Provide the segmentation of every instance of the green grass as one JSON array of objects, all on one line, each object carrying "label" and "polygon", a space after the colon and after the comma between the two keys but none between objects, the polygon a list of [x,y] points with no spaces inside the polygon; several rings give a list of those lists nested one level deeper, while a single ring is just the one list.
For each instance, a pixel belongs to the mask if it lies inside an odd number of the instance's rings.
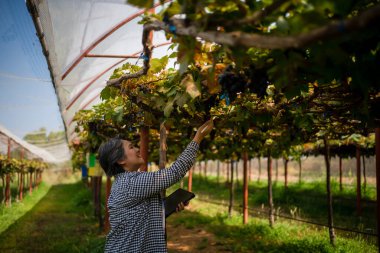
[{"label": "green grass", "polygon": [[8,228],[12,224],[26,213],[36,205],[46,194],[51,187],[42,182],[39,186],[37,190],[34,190],[32,194],[29,194],[29,192],[25,192],[23,196],[23,202],[18,202],[12,201],[12,205],[9,207],[5,207],[5,205],[0,205],[0,234]]},{"label": "green grass", "polygon": [[187,228],[203,228],[217,236],[217,243],[227,250],[234,252],[290,252],[294,253],[321,252],[343,252],[362,253],[377,252],[377,246],[370,244],[359,236],[351,239],[337,237],[335,248],[330,245],[328,233],[327,229],[320,230],[308,225],[306,225],[284,221],[276,221],[274,228],[270,228],[266,219],[250,218],[248,224],[242,226],[242,216],[236,213],[230,219],[225,211],[218,205],[208,203],[194,199],[192,202],[192,209],[197,211],[184,211],[179,214],[168,219],[174,226],[183,225]]},{"label": "green grass", "polygon": [[[300,183],[290,184],[286,190],[282,183],[273,183],[273,199],[275,208],[278,213],[300,219],[304,219],[323,224],[327,224],[327,209],[326,186],[324,182],[318,182],[306,183]],[[362,215],[357,217],[356,208],[356,189],[353,187],[346,187],[341,193],[338,183],[333,181],[332,186],[333,202],[334,226],[375,233],[376,229],[376,206],[373,187],[368,187],[362,202]],[[218,202],[224,201],[226,208],[229,200],[229,190],[223,181],[218,184],[215,177],[208,177],[207,181],[198,175],[194,175],[193,186],[193,191],[201,198],[206,198]],[[249,207],[261,210],[262,207],[268,208],[267,187],[267,183],[254,181],[249,184]],[[242,182],[240,181],[238,186],[235,181],[234,203],[236,211],[241,209],[243,195],[242,188]],[[185,178],[184,183],[185,189],[187,186],[187,178]],[[175,187],[179,187],[178,183]]]},{"label": "green grass", "polygon": [[97,221],[93,216],[92,200],[91,193],[81,182],[72,184],[64,184],[52,186],[47,194],[27,213],[23,217],[19,219],[0,235],[0,252],[103,252],[104,246],[104,234],[100,233]]},{"label": "green grass", "polygon": [[[376,243],[358,235],[352,235],[348,238],[338,234],[335,247],[330,245],[327,229],[281,219],[276,220],[274,228],[269,227],[267,218],[250,217],[248,225],[242,225],[242,218],[239,207],[235,208],[232,218],[228,218],[227,211],[227,204],[219,205],[199,200],[207,197],[212,201],[228,203],[228,189],[223,183],[217,184],[215,178],[210,178],[206,181],[194,175],[193,190],[198,197],[191,201],[192,208],[170,217],[167,222],[176,226],[181,225],[196,231],[201,228],[215,235],[218,245],[232,252],[356,252],[377,252]],[[21,217],[0,234],[0,252],[103,252],[105,240],[105,234],[99,231],[97,220],[93,217],[93,211],[91,191],[85,187],[82,182],[57,185],[50,188],[43,184],[30,198],[37,198],[40,193],[40,199],[33,202],[35,206],[28,211]],[[276,207],[281,206],[282,210],[296,206],[300,208],[301,213],[296,214],[303,218],[317,216],[326,220],[325,197],[325,190],[322,182],[289,185],[289,190],[284,190],[282,185],[278,184],[274,185],[274,200]],[[346,218],[345,226],[355,226],[356,217],[346,217],[355,212],[355,191],[348,189],[340,193],[339,188],[333,184],[333,191],[337,201],[334,206],[334,218],[342,221]],[[255,183],[250,184],[250,207],[259,207],[267,201],[265,183]],[[206,252],[209,242],[207,237],[195,247],[200,251]],[[241,204],[241,190],[236,189],[235,205]],[[168,195],[179,187],[179,183],[168,189]],[[363,214],[367,215],[367,206],[363,207]],[[102,193],[104,201],[105,192],[103,183]],[[12,213],[18,205],[14,204],[11,209]],[[6,218],[1,216],[1,226]],[[24,206],[30,199],[25,199]],[[368,218],[363,215],[362,220]],[[46,194],[42,196],[44,189]],[[338,207],[344,203],[344,207]],[[185,179],[185,189],[187,184]]]}]

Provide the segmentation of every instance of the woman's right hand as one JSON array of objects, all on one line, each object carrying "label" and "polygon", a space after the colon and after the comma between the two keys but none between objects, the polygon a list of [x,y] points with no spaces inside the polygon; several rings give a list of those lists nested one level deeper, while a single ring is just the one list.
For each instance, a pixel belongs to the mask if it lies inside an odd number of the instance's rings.
[{"label": "woman's right hand", "polygon": [[213,121],[211,118],[210,120],[206,121],[203,125],[199,127],[195,136],[193,140],[199,144],[201,144],[200,143],[206,135],[207,135],[212,131],[214,126]]}]

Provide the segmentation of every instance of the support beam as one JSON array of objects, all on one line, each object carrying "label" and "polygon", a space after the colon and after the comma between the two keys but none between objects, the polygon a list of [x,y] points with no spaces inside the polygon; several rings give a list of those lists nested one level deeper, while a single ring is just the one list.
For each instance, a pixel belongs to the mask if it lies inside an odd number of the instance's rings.
[{"label": "support beam", "polygon": [[247,166],[248,154],[246,150],[243,154],[243,172],[244,170],[243,178],[244,182],[243,180],[243,224],[247,224],[248,222],[248,164]]},{"label": "support beam", "polygon": [[361,208],[361,170],[360,166],[361,162],[360,155],[360,148],[358,145],[356,148],[356,155],[357,179],[357,215],[360,216],[361,216],[362,213]]},{"label": "support beam", "polygon": [[340,191],[344,190],[343,189],[342,180],[342,173],[343,175],[342,166],[342,158],[343,157],[339,156],[339,177]]},{"label": "support beam", "polygon": [[[380,194],[380,127],[377,127],[375,130],[375,134],[376,154],[376,182],[377,202],[377,231],[378,231],[380,231],[380,196],[379,198]],[[379,253],[380,253],[380,233],[378,232],[377,235],[378,247]]]},{"label": "support beam", "polygon": [[334,247],[335,243],[335,234],[333,226],[333,216],[332,197],[331,188],[330,175],[331,171],[330,164],[330,151],[327,137],[325,135],[324,140],[324,153],[326,168],[326,180],[327,192],[328,212],[328,224],[329,230],[330,242]]},{"label": "support beam", "polygon": [[285,183],[285,187],[287,190],[288,186],[288,165],[289,159],[286,158],[284,164],[284,168],[285,172],[284,170]]},{"label": "support beam", "polygon": [[107,176],[106,187],[106,196],[105,203],[106,209],[105,216],[104,220],[105,219],[104,231],[107,233],[109,232],[110,228],[109,214],[108,201],[110,195],[111,189],[111,177]]},{"label": "support beam", "polygon": [[191,169],[189,170],[188,175],[188,191],[192,192],[190,191],[192,191],[192,179],[193,171],[195,166],[193,165]]},{"label": "support beam", "polygon": [[219,185],[220,177],[220,162],[221,161],[217,160],[217,182]]},{"label": "support beam", "polygon": [[234,197],[234,169],[233,165],[234,163],[232,159],[231,158],[230,165],[230,170],[231,176],[229,186],[229,192],[230,196],[229,200],[228,217],[231,218],[232,216],[233,207]]},{"label": "support beam", "polygon": [[269,151],[268,154],[267,164],[268,170],[268,191],[269,217],[269,223],[271,228],[273,228],[274,224],[274,218],[273,201],[272,182],[272,161],[271,154]]},{"label": "support beam", "polygon": [[[167,142],[167,130],[164,123],[161,123],[160,128],[160,133],[159,148],[160,146],[159,153],[159,169],[165,169],[166,165]],[[164,200],[166,196],[166,189],[165,189],[160,192],[160,196],[162,201],[162,205],[163,211],[164,213]],[[163,225],[165,229],[165,241],[167,241],[167,237],[166,220],[164,216],[163,217]]]},{"label": "support beam", "polygon": [[[11,198],[10,181],[10,175],[8,172],[6,175],[5,198],[5,206],[10,206],[11,204]],[[8,137],[7,155],[7,158],[9,162],[11,158],[11,138]]]}]

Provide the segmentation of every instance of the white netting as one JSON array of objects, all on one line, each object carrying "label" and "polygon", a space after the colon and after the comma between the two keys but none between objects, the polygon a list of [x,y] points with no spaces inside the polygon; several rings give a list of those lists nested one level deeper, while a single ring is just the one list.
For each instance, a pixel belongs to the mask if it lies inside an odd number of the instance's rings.
[{"label": "white netting", "polygon": [[[74,137],[75,122],[72,122],[73,117],[78,110],[87,109],[91,106],[100,102],[99,94],[113,70],[126,62],[136,63],[137,59],[108,58],[104,57],[86,57],[89,55],[135,55],[139,56],[142,50],[142,25],[137,24],[141,15],[145,11],[125,4],[125,0],[115,0],[111,1],[99,0],[30,0],[36,7],[42,30],[49,54],[48,58],[53,70],[55,85],[69,140]],[[167,42],[164,33],[155,32],[153,38],[153,44],[157,45]],[[153,57],[161,57],[167,54],[168,45],[153,49]],[[142,65],[142,60],[138,63]],[[159,11],[160,7],[155,10]]]},{"label": "white netting", "polygon": [[[0,125],[0,153],[4,155],[8,155],[8,147],[10,150],[11,158],[37,159],[41,159],[47,162],[51,163],[55,163],[62,162],[68,159],[66,153],[66,157],[62,156],[58,159],[46,150],[30,144],[16,136],[4,127]],[[67,152],[67,145],[64,139],[60,144],[62,149],[60,149],[62,153],[61,154],[65,155],[65,149]],[[56,147],[57,145],[53,143],[50,147]]]}]

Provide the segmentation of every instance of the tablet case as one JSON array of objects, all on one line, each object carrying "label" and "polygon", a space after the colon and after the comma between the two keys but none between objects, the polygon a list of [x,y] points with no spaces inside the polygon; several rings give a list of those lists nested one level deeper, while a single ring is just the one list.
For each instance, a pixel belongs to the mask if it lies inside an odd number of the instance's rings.
[{"label": "tablet case", "polygon": [[176,211],[177,206],[178,208],[179,203],[183,202],[184,203],[190,200],[195,197],[195,194],[191,192],[185,190],[181,188],[180,188],[173,192],[172,194],[165,198],[165,216],[166,218]]}]

